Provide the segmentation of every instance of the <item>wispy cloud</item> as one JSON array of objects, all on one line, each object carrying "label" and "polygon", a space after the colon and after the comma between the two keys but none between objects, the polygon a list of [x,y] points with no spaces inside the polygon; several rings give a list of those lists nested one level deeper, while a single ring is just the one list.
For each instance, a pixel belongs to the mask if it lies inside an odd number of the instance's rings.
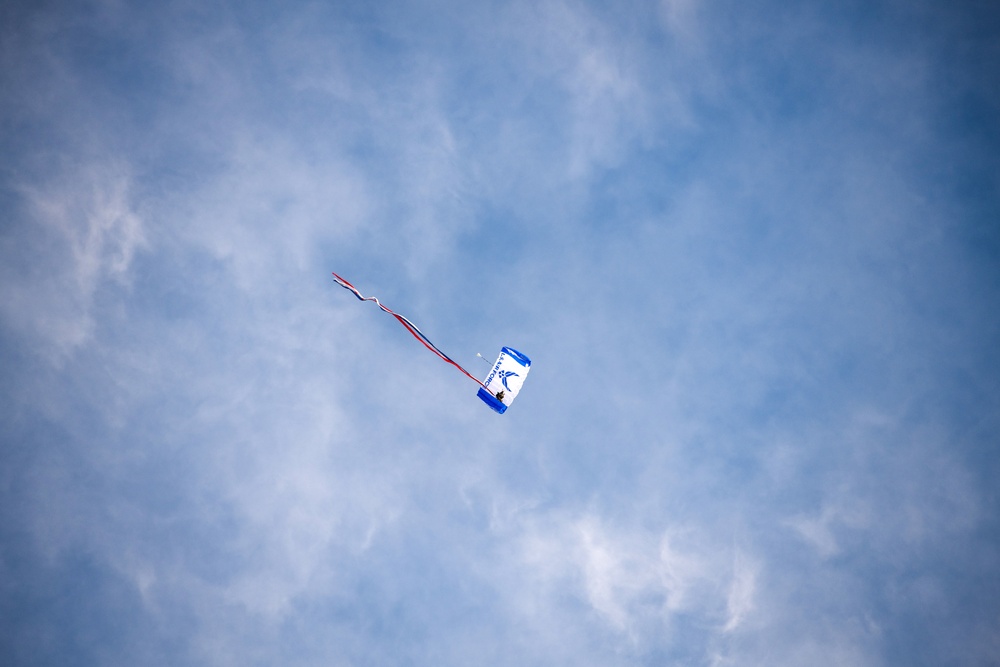
[{"label": "wispy cloud", "polygon": [[727,598],[727,616],[724,631],[729,632],[738,628],[753,610],[758,567],[756,563],[742,551],[736,551],[734,555],[732,577]]},{"label": "wispy cloud", "polygon": [[5,318],[24,334],[41,339],[50,347],[42,352],[60,358],[86,343],[92,335],[95,303],[98,292],[107,286],[128,287],[129,272],[135,253],[145,246],[144,223],[132,200],[130,176],[121,166],[84,164],[78,167],[59,170],[58,175],[41,182],[23,182],[15,185],[24,202],[16,218],[8,228],[5,241],[8,247],[17,250],[6,267],[1,307]]}]

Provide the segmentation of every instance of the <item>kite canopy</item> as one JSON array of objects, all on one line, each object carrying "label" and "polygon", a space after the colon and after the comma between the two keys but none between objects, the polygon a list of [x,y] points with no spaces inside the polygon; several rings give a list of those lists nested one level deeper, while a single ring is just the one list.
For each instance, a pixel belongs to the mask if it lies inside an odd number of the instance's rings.
[{"label": "kite canopy", "polygon": [[477,395],[494,410],[501,414],[505,412],[519,392],[530,369],[531,361],[527,356],[507,346],[503,347],[497,360],[479,391]]}]

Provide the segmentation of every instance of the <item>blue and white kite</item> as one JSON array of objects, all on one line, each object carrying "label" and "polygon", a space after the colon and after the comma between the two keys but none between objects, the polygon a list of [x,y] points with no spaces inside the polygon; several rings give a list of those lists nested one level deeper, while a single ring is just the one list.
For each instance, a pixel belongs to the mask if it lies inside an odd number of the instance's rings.
[{"label": "blue and white kite", "polygon": [[373,301],[385,312],[390,314],[427,348],[436,354],[439,358],[455,367],[467,377],[476,382],[480,387],[477,395],[494,410],[502,415],[511,404],[518,393],[530,369],[531,361],[527,356],[509,347],[503,347],[485,382],[478,379],[440,350],[410,320],[386,307],[375,297],[365,297],[349,282],[333,272],[334,279],[339,285],[352,292],[361,301]]},{"label": "blue and white kite", "polygon": [[511,348],[504,346],[501,350],[499,357],[479,390],[477,395],[492,408],[499,413],[503,414],[517,395],[530,369],[531,361],[527,356]]}]

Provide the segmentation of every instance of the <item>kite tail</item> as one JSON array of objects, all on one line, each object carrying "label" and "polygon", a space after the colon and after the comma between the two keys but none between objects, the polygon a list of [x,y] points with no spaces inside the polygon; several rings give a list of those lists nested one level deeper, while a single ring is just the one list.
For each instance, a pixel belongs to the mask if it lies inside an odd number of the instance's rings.
[{"label": "kite tail", "polygon": [[335,281],[342,287],[349,290],[361,301],[373,301],[385,312],[391,315],[411,333],[414,337],[441,359],[455,367],[467,377],[486,389],[486,385],[449,357],[428,339],[418,327],[405,317],[396,313],[382,304],[376,297],[365,297],[349,282],[334,272]]}]

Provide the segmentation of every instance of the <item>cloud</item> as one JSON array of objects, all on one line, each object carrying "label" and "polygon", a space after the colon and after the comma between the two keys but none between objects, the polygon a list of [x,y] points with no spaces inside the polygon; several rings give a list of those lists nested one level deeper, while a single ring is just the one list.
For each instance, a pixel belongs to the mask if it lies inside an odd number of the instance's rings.
[{"label": "cloud", "polygon": [[744,552],[737,550],[734,555],[732,580],[730,584],[727,599],[727,619],[723,628],[724,632],[730,632],[738,628],[745,620],[747,615],[753,611],[758,567]]},{"label": "cloud", "polygon": [[558,601],[568,595],[575,597],[600,619],[603,632],[611,632],[625,652],[677,651],[676,634],[686,618],[692,615],[720,618],[719,627],[727,632],[736,629],[753,607],[755,579],[758,565],[743,551],[733,553],[732,568],[725,565],[725,553],[733,551],[710,544],[711,537],[689,530],[670,529],[655,531],[617,526],[612,520],[589,512],[576,515],[528,511],[519,519],[514,533],[519,544],[520,584],[515,590],[523,612],[543,616],[547,613],[561,615]]},{"label": "cloud", "polygon": [[85,164],[61,170],[58,175],[39,182],[22,182],[14,186],[21,200],[20,215],[6,230],[4,241],[8,248],[17,247],[16,260],[6,266],[0,308],[9,324],[22,333],[41,339],[47,348],[43,352],[58,360],[86,343],[93,336],[95,301],[102,290],[113,287],[128,288],[130,270],[136,253],[146,246],[144,222],[133,201],[129,171],[112,162],[108,164]]}]

